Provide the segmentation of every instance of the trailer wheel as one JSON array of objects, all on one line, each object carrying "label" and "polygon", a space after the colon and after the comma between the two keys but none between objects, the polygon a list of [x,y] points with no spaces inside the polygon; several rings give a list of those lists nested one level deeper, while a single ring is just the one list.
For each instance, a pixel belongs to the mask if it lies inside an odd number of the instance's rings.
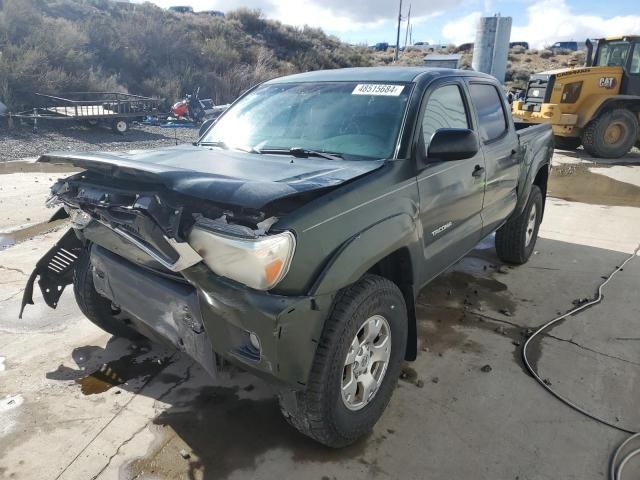
[{"label": "trailer wheel", "polygon": [[408,322],[406,305],[400,289],[392,282],[380,276],[368,274],[357,282],[341,290],[338,294],[319,341],[308,383],[302,391],[282,391],[279,396],[282,414],[291,425],[305,435],[325,445],[336,448],[347,446],[360,438],[372,429],[384,411],[393,393],[399,377],[406,349]]},{"label": "trailer wheel", "polygon": [[122,118],[118,119],[115,119],[112,124],[112,130],[117,133],[123,134],[127,132],[129,128],[129,124],[127,120]]},{"label": "trailer wheel", "polygon": [[624,109],[614,109],[602,114],[590,122],[583,132],[582,139],[582,143],[585,149],[590,155],[600,158],[619,158],[629,152],[637,140],[638,136],[638,119],[631,111]]},{"label": "trailer wheel", "polygon": [[581,139],[577,137],[570,137],[554,136],[554,145],[556,149],[567,150],[576,150],[581,144]]}]

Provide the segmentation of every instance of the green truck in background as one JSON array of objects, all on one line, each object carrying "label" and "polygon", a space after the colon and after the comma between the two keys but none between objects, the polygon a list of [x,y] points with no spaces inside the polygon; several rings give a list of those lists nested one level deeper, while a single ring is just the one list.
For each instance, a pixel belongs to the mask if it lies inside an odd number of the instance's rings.
[{"label": "green truck in background", "polygon": [[497,255],[505,262],[522,265],[531,255],[543,215],[553,144],[550,125],[513,124],[501,86],[493,77],[470,71],[422,68],[379,67],[310,72],[267,81],[244,94],[203,133],[196,143],[156,150],[115,153],[50,153],[38,161],[71,163],[84,171],[54,183],[50,203],[62,205],[55,218],[69,215],[73,228],[38,262],[25,291],[22,309],[31,302],[36,278],[48,305],[55,308],[66,285],[72,284],[80,309],[93,322],[114,335],[164,341],[189,354],[215,377],[219,356],[277,385],[283,414],[297,430],[326,445],[342,448],[371,430],[389,402],[404,361],[417,358],[415,299],[422,287],[474,248],[479,241],[496,230]]}]

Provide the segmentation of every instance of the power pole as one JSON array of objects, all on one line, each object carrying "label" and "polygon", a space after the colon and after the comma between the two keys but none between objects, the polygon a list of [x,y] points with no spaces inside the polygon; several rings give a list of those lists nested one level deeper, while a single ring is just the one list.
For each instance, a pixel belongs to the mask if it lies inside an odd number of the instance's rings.
[{"label": "power pole", "polygon": [[411,3],[408,10],[407,23],[405,34],[405,40],[404,45],[406,50],[408,39],[409,39],[410,25]]},{"label": "power pole", "polygon": [[399,46],[400,32],[402,16],[402,0],[400,0],[399,5],[398,21],[397,28],[397,38],[394,57],[394,61],[397,61],[399,56]]}]

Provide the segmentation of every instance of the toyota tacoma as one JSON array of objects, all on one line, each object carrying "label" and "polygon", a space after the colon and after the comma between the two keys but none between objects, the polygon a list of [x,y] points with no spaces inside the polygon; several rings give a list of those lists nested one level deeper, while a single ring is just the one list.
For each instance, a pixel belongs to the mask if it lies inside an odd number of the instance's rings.
[{"label": "toyota tacoma", "polygon": [[49,204],[61,206],[54,218],[69,216],[72,227],[37,264],[24,293],[22,308],[31,303],[36,279],[46,303],[54,309],[66,285],[72,284],[79,307],[87,318],[114,336],[165,340],[197,361],[214,377],[223,359],[264,378],[277,386],[282,413],[294,428],[332,448],[348,445],[369,431],[384,412],[400,374],[403,361],[417,358],[416,296],[421,289],[495,230],[496,253],[505,263],[522,264],[531,256],[543,214],[553,145],[550,125],[514,124],[500,84],[491,76],[469,71],[422,68],[378,67],[309,72],[266,81],[245,93],[206,130],[195,143],[154,150],[113,153],[50,153],[38,161],[73,164],[83,171],[55,182]]}]

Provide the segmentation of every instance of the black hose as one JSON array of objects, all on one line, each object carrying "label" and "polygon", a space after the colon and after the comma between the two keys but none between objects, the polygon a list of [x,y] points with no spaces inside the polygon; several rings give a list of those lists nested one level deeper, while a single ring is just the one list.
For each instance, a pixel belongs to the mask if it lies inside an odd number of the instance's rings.
[{"label": "black hose", "polygon": [[522,349],[522,360],[527,370],[542,387],[559,400],[575,410],[592,419],[607,426],[626,433],[633,434],[629,438],[618,447],[611,460],[610,467],[610,480],[620,480],[623,468],[630,459],[635,456],[640,454],[640,449],[633,450],[623,457],[618,466],[618,457],[623,448],[636,438],[640,438],[640,434],[632,429],[619,426],[612,423],[589,412],[553,389],[546,383],[543,380],[534,369],[529,361],[527,354],[527,349],[534,338],[547,330],[558,322],[587,308],[600,303],[603,298],[602,290],[618,272],[622,270],[625,265],[637,256],[640,249],[640,244],[631,255],[607,277],[605,281],[600,284],[598,288],[596,298],[573,309],[549,321],[538,328],[525,342]]}]

